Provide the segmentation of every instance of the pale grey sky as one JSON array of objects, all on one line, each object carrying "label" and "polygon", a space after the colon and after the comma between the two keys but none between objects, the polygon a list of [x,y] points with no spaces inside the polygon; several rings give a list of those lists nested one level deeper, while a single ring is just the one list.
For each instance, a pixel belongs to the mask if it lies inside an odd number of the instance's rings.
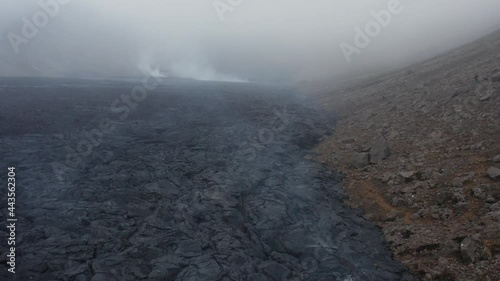
[{"label": "pale grey sky", "polygon": [[[363,28],[375,17],[370,13],[388,9],[391,0],[302,0],[105,0],[38,0],[2,0],[0,15],[0,75],[59,76],[120,76],[141,75],[140,69],[159,67],[161,71],[173,76],[212,80],[287,80],[320,79],[351,73],[378,70],[405,64],[437,54],[500,28],[500,0],[400,0],[401,13],[392,15],[389,24],[373,37],[368,45],[350,56],[350,63],[339,46],[343,42],[355,46],[355,27]],[[50,4],[52,15],[48,15],[48,24],[39,27],[31,39],[23,35],[24,17],[32,24],[43,21],[44,10],[38,2]],[[217,11],[214,4],[222,10]]]}]

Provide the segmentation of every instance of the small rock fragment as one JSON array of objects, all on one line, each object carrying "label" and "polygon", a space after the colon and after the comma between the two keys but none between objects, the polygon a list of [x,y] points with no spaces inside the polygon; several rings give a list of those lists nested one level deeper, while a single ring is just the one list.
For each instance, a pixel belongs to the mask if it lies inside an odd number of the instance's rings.
[{"label": "small rock fragment", "polygon": [[485,200],[486,203],[492,204],[496,202],[495,198],[491,195],[488,195]]},{"label": "small rock fragment", "polygon": [[451,182],[452,186],[457,187],[461,187],[463,186],[465,181],[467,181],[462,177],[455,177]]},{"label": "small rock fragment", "polygon": [[445,258],[445,257],[441,257],[438,259],[438,263],[443,266],[447,266],[449,264],[448,259]]},{"label": "small rock fragment", "polygon": [[484,200],[486,199],[488,194],[480,187],[479,187],[472,189],[472,192],[475,198],[482,200]]},{"label": "small rock fragment", "polygon": [[500,162],[500,154],[498,155],[497,155],[493,158],[493,162],[498,162],[496,163]]},{"label": "small rock fragment", "polygon": [[399,215],[398,211],[392,210],[386,214],[385,217],[385,221],[393,221],[397,219]]},{"label": "small rock fragment", "polygon": [[500,71],[499,71],[495,73],[491,76],[491,82],[500,82]]},{"label": "small rock fragment", "polygon": [[394,174],[390,172],[385,172],[385,173],[381,175],[379,179],[384,183],[388,183],[390,180],[394,178]]},{"label": "small rock fragment", "polygon": [[459,253],[460,251],[460,244],[459,244],[453,240],[446,240],[441,244],[440,251],[441,252],[443,256],[453,256]]},{"label": "small rock fragment", "polygon": [[460,249],[463,260],[467,262],[471,262],[473,263],[479,259],[479,247],[478,242],[470,238],[465,238],[462,242],[460,246]]},{"label": "small rock fragment", "polygon": [[491,254],[490,250],[483,245],[477,238],[470,238],[468,237],[463,240],[460,246],[460,249],[462,257],[465,262],[470,262],[474,263],[480,260],[487,260],[491,258]]},{"label": "small rock fragment", "polygon": [[384,137],[379,137],[372,147],[370,155],[370,163],[374,163],[375,164],[380,162],[390,156],[390,149]]},{"label": "small rock fragment", "polygon": [[405,182],[409,182],[416,179],[418,174],[418,172],[416,171],[404,171],[399,173],[399,175],[403,178]]},{"label": "small rock fragment", "polygon": [[487,171],[488,176],[494,180],[500,180],[500,169],[495,167],[490,167]]},{"label": "small rock fragment", "polygon": [[354,167],[358,168],[362,168],[370,164],[370,155],[367,153],[354,153],[352,156],[351,161],[351,163]]}]

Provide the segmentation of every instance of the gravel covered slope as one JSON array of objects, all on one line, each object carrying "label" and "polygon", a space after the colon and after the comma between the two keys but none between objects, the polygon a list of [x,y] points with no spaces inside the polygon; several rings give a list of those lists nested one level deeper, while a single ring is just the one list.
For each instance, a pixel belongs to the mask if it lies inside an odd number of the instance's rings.
[{"label": "gravel covered slope", "polygon": [[352,205],[363,209],[366,217],[374,221],[382,228],[395,256],[425,280],[500,280],[500,185],[499,181],[500,153],[500,31],[486,37],[447,54],[407,68],[401,71],[337,84],[329,90],[327,86],[304,85],[325,107],[336,112],[339,117],[335,133],[320,144],[316,150],[319,154],[318,160],[347,175],[344,182]]}]

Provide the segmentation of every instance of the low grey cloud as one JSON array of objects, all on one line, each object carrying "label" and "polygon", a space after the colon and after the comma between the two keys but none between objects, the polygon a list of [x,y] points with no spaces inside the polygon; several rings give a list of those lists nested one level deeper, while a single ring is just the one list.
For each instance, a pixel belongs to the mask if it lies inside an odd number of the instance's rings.
[{"label": "low grey cloud", "polygon": [[[60,0],[3,0],[3,8],[0,12],[0,76],[70,76],[75,77],[136,76],[146,69],[153,69],[173,76],[206,80],[244,81],[250,80],[289,81],[321,79],[372,72],[401,66],[439,54],[500,28],[500,2],[495,0],[458,1],[446,0],[401,0],[317,1],[281,0],[272,1],[258,0],[211,0],[207,1],[185,0],[109,0],[105,1],[93,0],[82,1]],[[376,19],[394,3],[399,2],[400,13],[391,13],[390,18]],[[342,43],[354,47],[348,57],[341,47]],[[372,21],[379,22],[379,29],[365,30]],[[370,41],[359,48],[355,43],[362,37]],[[375,35],[358,34],[359,30]]]}]

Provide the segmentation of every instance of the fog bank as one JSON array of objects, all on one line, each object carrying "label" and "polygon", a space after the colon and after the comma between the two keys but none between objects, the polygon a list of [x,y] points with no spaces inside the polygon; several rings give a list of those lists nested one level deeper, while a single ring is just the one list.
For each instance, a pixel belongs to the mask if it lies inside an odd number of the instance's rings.
[{"label": "fog bank", "polygon": [[500,1],[496,0],[422,0],[418,1],[404,0],[329,0],[304,1],[294,0],[217,0],[213,1],[181,0],[88,0],[84,1],[58,0],[3,0],[3,8],[0,12],[0,76],[71,76],[75,77],[140,76],[145,71],[153,71],[174,77],[224,81],[281,80],[288,81],[321,79],[396,67],[427,58],[463,44],[500,28]]}]

